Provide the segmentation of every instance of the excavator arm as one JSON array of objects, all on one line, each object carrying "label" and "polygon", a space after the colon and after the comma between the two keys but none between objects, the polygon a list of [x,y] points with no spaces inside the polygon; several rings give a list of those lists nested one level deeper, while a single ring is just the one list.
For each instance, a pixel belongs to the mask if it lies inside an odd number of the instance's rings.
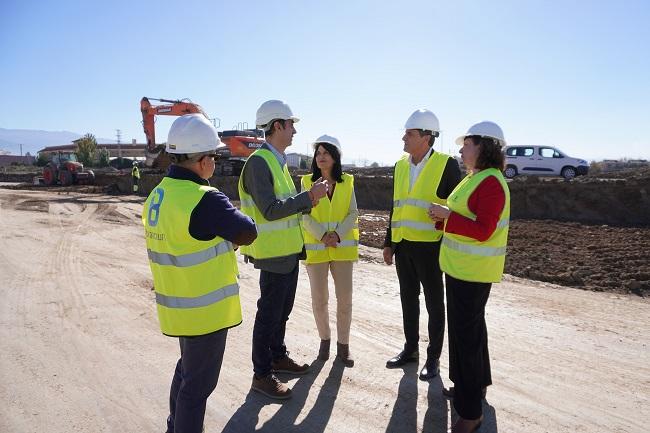
[{"label": "excavator arm", "polygon": [[[171,162],[169,157],[164,150],[164,146],[156,143],[155,134],[155,117],[159,115],[180,116],[187,114],[199,113],[212,121],[199,105],[187,100],[176,100],[158,99],[143,97],[141,101],[142,122],[147,142],[145,154],[146,158],[145,166],[165,170]],[[220,157],[216,166],[216,173],[222,175],[239,175],[247,158],[265,141],[263,131],[255,129],[247,129],[247,123],[240,123],[231,130],[219,132],[222,145],[217,148],[216,152]],[[154,105],[149,101],[155,101],[163,104]]]},{"label": "excavator arm", "polygon": [[[210,120],[208,116],[199,105],[187,100],[175,100],[159,99],[143,97],[141,100],[142,123],[147,142],[146,159],[146,165],[149,166],[164,168],[163,165],[169,165],[160,160],[164,150],[164,146],[156,144],[155,133],[155,118],[157,115],[180,116],[185,114],[200,113]],[[153,105],[150,101],[162,102],[164,104]]]}]

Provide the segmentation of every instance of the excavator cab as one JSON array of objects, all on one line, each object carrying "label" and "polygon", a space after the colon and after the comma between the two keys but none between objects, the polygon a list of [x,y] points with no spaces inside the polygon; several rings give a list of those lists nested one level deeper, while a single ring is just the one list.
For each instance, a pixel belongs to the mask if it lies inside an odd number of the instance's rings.
[{"label": "excavator cab", "polygon": [[218,134],[222,144],[217,148],[216,152],[219,157],[215,166],[215,174],[222,176],[236,176],[240,175],[247,158],[256,150],[261,146],[264,141],[264,132],[259,129],[242,129],[240,130],[230,130],[219,132]]}]

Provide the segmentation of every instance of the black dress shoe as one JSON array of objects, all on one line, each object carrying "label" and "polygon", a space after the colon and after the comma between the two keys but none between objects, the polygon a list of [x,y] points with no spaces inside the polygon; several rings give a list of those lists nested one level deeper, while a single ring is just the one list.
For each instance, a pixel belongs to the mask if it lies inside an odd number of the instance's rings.
[{"label": "black dress shoe", "polygon": [[[448,388],[443,388],[442,392],[443,396],[447,397],[448,398],[453,398],[454,396],[454,387],[450,387]],[[487,387],[484,387],[481,389],[482,393],[482,398],[485,399],[486,397]]]},{"label": "black dress shoe", "polygon": [[420,380],[427,381],[435,377],[439,374],[439,359],[433,360],[427,360],[427,361],[420,372],[419,377]]},{"label": "black dress shoe", "polygon": [[395,368],[400,367],[408,363],[413,362],[417,362],[419,357],[418,350],[411,352],[403,351],[394,357],[388,360],[386,364],[386,368]]}]

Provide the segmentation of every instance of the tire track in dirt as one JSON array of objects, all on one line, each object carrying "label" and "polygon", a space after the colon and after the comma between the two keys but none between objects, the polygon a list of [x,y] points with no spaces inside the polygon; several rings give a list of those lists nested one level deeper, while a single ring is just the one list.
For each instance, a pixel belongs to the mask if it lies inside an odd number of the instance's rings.
[{"label": "tire track in dirt", "polygon": [[[50,206],[50,215],[53,226],[65,228],[57,240],[54,254],[47,267],[48,273],[56,275],[57,289],[60,293],[59,308],[60,325],[63,330],[64,348],[63,352],[70,365],[77,365],[75,381],[89,393],[95,396],[97,410],[102,418],[115,416],[110,407],[118,406],[136,416],[133,399],[127,394],[115,396],[104,392],[111,386],[111,378],[104,375],[102,371],[95,367],[107,363],[110,359],[105,351],[104,342],[99,339],[101,331],[94,329],[95,320],[92,311],[84,298],[84,292],[88,288],[85,282],[93,280],[92,276],[97,274],[90,271],[86,257],[89,252],[83,245],[88,233],[97,232],[97,221],[114,210],[115,205],[102,203],[94,204],[62,202]],[[111,292],[102,292],[103,296]],[[115,301],[119,300],[111,296]]]}]

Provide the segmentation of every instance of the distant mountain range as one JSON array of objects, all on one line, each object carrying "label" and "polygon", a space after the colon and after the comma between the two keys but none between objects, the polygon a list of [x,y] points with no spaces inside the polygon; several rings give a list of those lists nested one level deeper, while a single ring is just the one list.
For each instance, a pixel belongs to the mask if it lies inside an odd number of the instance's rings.
[{"label": "distant mountain range", "polygon": [[[10,129],[0,128],[0,154],[5,153],[19,155],[21,150],[21,143],[23,154],[29,153],[34,156],[40,150],[48,146],[71,144],[73,140],[80,138],[84,135],[68,131],[46,131],[42,130]],[[116,143],[114,139],[97,138],[98,143]]]}]

